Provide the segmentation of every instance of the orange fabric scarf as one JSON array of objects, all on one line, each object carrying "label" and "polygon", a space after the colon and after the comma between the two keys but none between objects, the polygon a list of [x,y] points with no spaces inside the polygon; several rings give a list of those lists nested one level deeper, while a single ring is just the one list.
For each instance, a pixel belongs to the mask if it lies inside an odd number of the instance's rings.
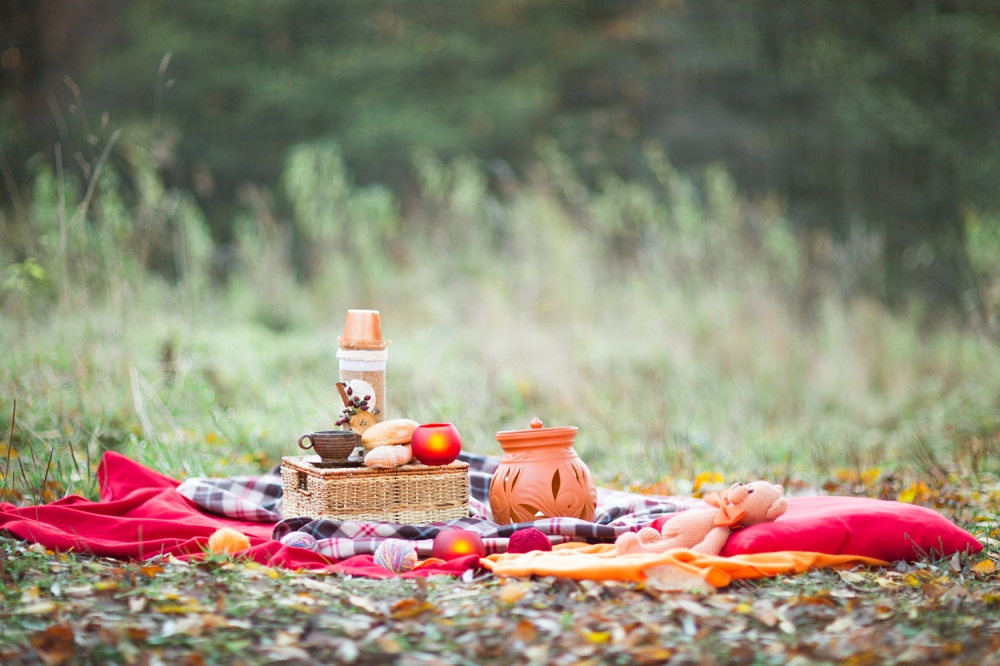
[{"label": "orange fabric scarf", "polygon": [[724,557],[701,554],[687,549],[674,549],[661,554],[636,554],[616,557],[613,544],[596,544],[567,543],[556,545],[551,552],[535,551],[523,554],[495,554],[482,559],[483,566],[497,575],[510,577],[553,576],[578,580],[609,580],[643,582],[649,578],[667,574],[701,579],[715,587],[725,587],[734,579],[750,579],[805,572],[809,569],[850,565],[887,566],[889,562],[860,556],[819,554],[811,552],[785,551]]}]

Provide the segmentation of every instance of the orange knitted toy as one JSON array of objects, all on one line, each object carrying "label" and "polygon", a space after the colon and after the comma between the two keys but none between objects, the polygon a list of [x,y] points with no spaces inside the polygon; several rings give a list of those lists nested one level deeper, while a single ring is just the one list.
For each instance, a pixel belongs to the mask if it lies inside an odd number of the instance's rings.
[{"label": "orange knitted toy", "polygon": [[631,532],[620,535],[615,544],[616,554],[621,555],[636,553],[662,553],[673,548],[688,548],[696,552],[718,556],[727,541],[733,527],[753,525],[773,521],[787,510],[788,502],[784,496],[782,486],[763,481],[758,481],[748,484],[736,483],[727,490],[708,495],[703,499],[716,508],[687,510],[663,524],[662,532],[649,527],[644,528],[636,533]]},{"label": "orange knitted toy", "polygon": [[208,548],[214,554],[233,554],[250,548],[250,542],[247,536],[231,528],[226,527],[219,529],[210,536],[208,543]]}]

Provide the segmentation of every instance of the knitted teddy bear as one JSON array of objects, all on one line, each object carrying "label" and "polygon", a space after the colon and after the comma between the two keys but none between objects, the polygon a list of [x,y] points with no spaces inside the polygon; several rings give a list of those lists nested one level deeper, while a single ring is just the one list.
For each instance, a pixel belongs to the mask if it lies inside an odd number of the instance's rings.
[{"label": "knitted teddy bear", "polygon": [[783,487],[762,480],[747,484],[737,483],[721,493],[712,493],[703,498],[715,509],[696,509],[688,510],[669,520],[662,527],[662,533],[650,527],[620,535],[615,542],[616,555],[637,553],[661,553],[673,548],[688,548],[696,552],[714,555],[719,554],[730,536],[733,527],[744,527],[775,520],[786,511],[789,502],[783,495]]}]

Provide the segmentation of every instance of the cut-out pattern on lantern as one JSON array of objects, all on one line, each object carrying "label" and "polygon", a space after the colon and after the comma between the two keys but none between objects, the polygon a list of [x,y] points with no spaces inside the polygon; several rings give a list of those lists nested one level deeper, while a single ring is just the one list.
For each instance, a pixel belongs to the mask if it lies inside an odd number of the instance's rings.
[{"label": "cut-out pattern on lantern", "polygon": [[543,518],[569,517],[592,521],[596,507],[596,489],[589,470],[572,447],[578,431],[576,427],[545,428],[538,418],[531,421],[531,430],[505,431],[498,432],[496,437],[505,452],[492,478],[489,496],[494,522],[504,524],[529,522]]}]

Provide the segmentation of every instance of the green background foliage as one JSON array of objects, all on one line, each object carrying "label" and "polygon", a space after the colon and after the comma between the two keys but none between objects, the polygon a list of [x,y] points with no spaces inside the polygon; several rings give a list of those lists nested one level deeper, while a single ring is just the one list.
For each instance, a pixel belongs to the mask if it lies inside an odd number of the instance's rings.
[{"label": "green background foliage", "polygon": [[[717,0],[695,3],[657,0],[536,2],[320,2],[297,0],[260,3],[138,0],[134,2],[81,3],[60,21],[60,4],[13,3],[6,17],[5,48],[20,47],[19,60],[3,69],[2,140],[18,173],[31,174],[59,138],[90,159],[89,134],[102,139],[96,116],[104,113],[146,135],[170,184],[197,192],[216,240],[230,242],[241,203],[236,192],[247,182],[275,187],[292,145],[305,141],[334,140],[360,183],[382,182],[406,201],[416,188],[409,165],[416,151],[427,150],[446,159],[471,154],[494,164],[490,187],[508,170],[524,175],[539,137],[551,136],[579,168],[588,188],[614,177],[649,182],[642,141],[656,140],[678,167],[695,174],[716,163],[724,164],[740,188],[754,196],[777,195],[799,233],[820,229],[842,240],[858,227],[876,232],[883,240],[885,275],[861,284],[868,292],[899,305],[916,293],[987,320],[989,314],[966,250],[966,216],[994,214],[1000,182],[1000,9],[995,3],[954,0],[897,0],[875,3],[845,0]],[[81,88],[81,101],[61,81],[68,73]]]},{"label": "green background foliage", "polygon": [[276,461],[302,431],[331,426],[336,414],[334,341],[347,307],[380,308],[391,338],[390,403],[396,415],[457,422],[471,450],[497,452],[492,433],[542,417],[581,426],[580,451],[605,483],[690,477],[709,468],[777,478],[881,467],[992,469],[1000,459],[995,341],[1000,330],[1000,214],[995,207],[997,14],[988,3],[682,2],[156,2],[6,4],[2,74],[3,201],[0,211],[0,415],[21,400],[11,451],[60,451],[35,477],[3,474],[23,498],[35,497],[44,478],[93,494],[92,462],[111,447],[173,474],[254,472]]}]

